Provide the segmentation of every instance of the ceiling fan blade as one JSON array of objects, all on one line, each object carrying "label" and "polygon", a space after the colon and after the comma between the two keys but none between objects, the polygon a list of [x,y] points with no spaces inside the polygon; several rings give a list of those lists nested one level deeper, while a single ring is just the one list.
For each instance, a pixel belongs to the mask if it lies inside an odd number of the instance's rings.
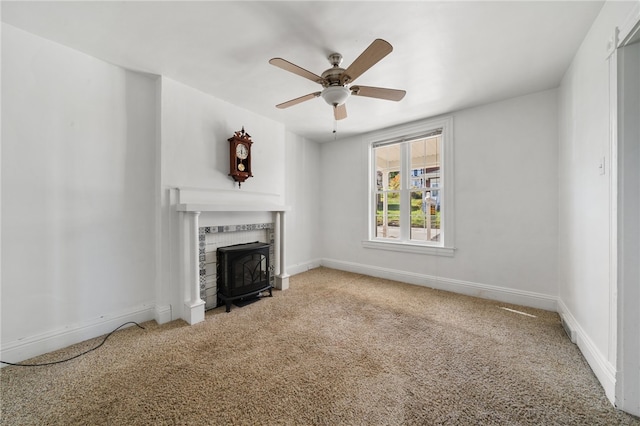
[{"label": "ceiling fan blade", "polygon": [[376,39],[369,46],[342,74],[342,84],[354,82],[357,78],[390,53],[394,49],[387,41],[380,39]]},{"label": "ceiling fan blade", "polygon": [[314,98],[320,96],[321,92],[313,92],[315,93],[308,94],[288,101],[280,104],[276,105],[277,108],[282,109],[290,107]]},{"label": "ceiling fan blade", "polygon": [[335,106],[334,107],[334,116],[335,120],[341,120],[346,118],[347,116],[346,106],[343,102],[343,104]]},{"label": "ceiling fan blade", "polygon": [[376,98],[394,101],[399,101],[403,99],[407,91],[401,90],[384,88],[364,86],[351,86],[350,89],[352,95]]},{"label": "ceiling fan blade", "polygon": [[292,63],[281,58],[274,58],[269,61],[269,63],[275,66],[290,72],[308,79],[312,81],[317,83],[322,84],[323,78],[311,72]]}]

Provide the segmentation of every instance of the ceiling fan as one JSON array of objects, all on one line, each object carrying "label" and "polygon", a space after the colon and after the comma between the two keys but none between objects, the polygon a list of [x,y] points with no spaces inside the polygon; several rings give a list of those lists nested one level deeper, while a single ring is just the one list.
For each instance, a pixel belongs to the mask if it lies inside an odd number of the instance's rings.
[{"label": "ceiling fan", "polygon": [[329,105],[333,106],[335,120],[341,120],[347,117],[345,102],[350,95],[397,101],[402,100],[407,91],[394,89],[365,86],[357,86],[351,85],[357,78],[390,53],[394,49],[387,41],[380,39],[375,39],[346,70],[341,68],[342,54],[334,53],[327,57],[332,67],[324,71],[320,76],[281,58],[273,58],[268,62],[275,66],[308,79],[322,85],[323,90],[302,96],[277,105],[276,107],[282,109],[290,107],[311,99],[321,96]]}]

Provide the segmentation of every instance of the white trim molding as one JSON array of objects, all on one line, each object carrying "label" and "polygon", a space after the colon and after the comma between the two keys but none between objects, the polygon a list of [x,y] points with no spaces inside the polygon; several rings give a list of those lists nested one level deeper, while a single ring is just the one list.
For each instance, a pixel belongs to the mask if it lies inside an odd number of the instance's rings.
[{"label": "white trim molding", "polygon": [[340,270],[417,285],[495,301],[531,307],[556,312],[557,310],[557,298],[553,296],[527,291],[513,289],[468,281],[411,272],[343,261],[335,259],[322,258],[321,265],[330,268]]},{"label": "white trim molding", "polygon": [[3,361],[16,363],[90,339],[109,333],[125,323],[130,321],[141,323],[154,320],[157,307],[150,303],[137,306],[130,309],[111,314],[98,317],[93,319],[54,330],[3,344],[0,357]]},{"label": "white trim molding", "polygon": [[362,240],[362,246],[366,248],[409,253],[413,253],[452,257],[455,252],[455,248],[451,247],[443,247],[420,244],[412,244],[404,242],[381,241],[371,240]]},{"label": "white trim molding", "polygon": [[321,266],[321,259],[314,259],[306,262],[300,263],[295,265],[291,265],[287,266],[287,270],[290,276],[297,275],[319,267]]},{"label": "white trim molding", "polygon": [[562,300],[558,300],[558,312],[564,322],[575,337],[575,342],[589,365],[598,379],[604,390],[607,397],[610,401],[614,401],[616,382],[616,368],[607,359],[606,354],[602,354],[597,347],[572,314]]},{"label": "white trim molding", "polygon": [[640,336],[638,332],[640,292],[638,286],[640,271],[637,261],[640,254],[639,189],[640,139],[637,119],[640,108],[638,96],[640,92],[638,59],[640,55],[640,1],[637,1],[632,11],[620,29],[618,47],[610,59],[610,106],[611,148],[613,153],[617,154],[615,176],[611,182],[612,201],[611,212],[611,251],[615,254],[610,258],[611,268],[616,272],[611,274],[612,297],[612,323],[616,327],[609,332],[616,336],[609,342],[614,345],[610,359],[616,363],[615,390],[613,397],[609,397],[616,407],[635,415],[640,415]]},{"label": "white trim molding", "polygon": [[169,305],[157,305],[155,308],[155,317],[154,315],[155,321],[159,324],[163,324],[171,321],[172,317],[171,306]]}]

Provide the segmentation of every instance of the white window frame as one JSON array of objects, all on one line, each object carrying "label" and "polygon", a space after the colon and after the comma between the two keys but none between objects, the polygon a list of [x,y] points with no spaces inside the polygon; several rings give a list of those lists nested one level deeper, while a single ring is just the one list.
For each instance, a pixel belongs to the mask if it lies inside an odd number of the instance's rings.
[{"label": "white window frame", "polygon": [[[367,139],[366,148],[366,157],[368,161],[368,239],[362,242],[363,247],[367,248],[445,256],[453,256],[455,251],[454,242],[454,185],[453,160],[454,156],[453,137],[453,117],[448,116],[400,126],[372,133]],[[442,144],[440,181],[443,189],[440,190],[441,209],[441,238],[437,243],[417,241],[406,238],[399,240],[393,240],[376,237],[376,196],[377,188],[376,181],[375,158],[373,154],[374,145],[378,145],[385,142],[393,143],[413,140],[433,132],[442,128],[441,142]],[[405,186],[410,183],[410,174],[408,168],[403,177]]]}]

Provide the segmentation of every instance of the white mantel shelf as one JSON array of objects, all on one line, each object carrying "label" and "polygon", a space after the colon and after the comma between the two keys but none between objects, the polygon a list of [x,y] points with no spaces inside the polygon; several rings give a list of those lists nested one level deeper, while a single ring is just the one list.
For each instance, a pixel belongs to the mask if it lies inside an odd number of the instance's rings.
[{"label": "white mantel shelf", "polygon": [[187,203],[177,204],[177,211],[186,212],[281,212],[290,211],[292,207],[273,204],[260,203],[244,204],[209,204]]}]

